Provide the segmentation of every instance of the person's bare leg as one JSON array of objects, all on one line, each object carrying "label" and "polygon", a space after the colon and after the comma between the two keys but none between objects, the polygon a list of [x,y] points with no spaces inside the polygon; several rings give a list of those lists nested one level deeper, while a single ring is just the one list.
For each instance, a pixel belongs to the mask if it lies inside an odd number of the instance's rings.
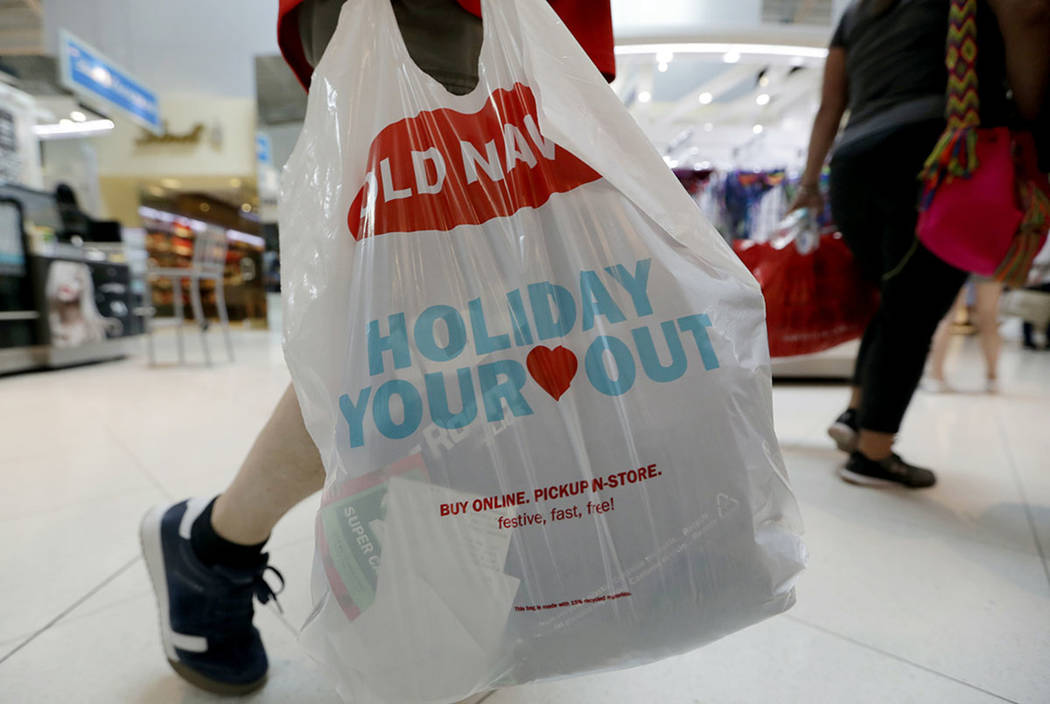
[{"label": "person's bare leg", "polygon": [[230,486],[216,500],[212,513],[212,526],[217,534],[234,543],[252,545],[265,541],[280,518],[297,504],[323,488],[325,474],[319,453],[305,427],[294,389],[289,385],[252,447]]},{"label": "person's bare leg", "polygon": [[884,433],[862,429],[859,436],[858,449],[861,454],[872,460],[878,461],[890,456],[892,451],[895,435],[890,433]]},{"label": "person's bare leg", "polygon": [[993,390],[997,382],[998,361],[1002,345],[1002,338],[999,331],[998,311],[1000,298],[1002,291],[1002,285],[997,282],[979,282],[976,287],[976,305],[977,323],[980,342],[986,365],[986,377],[989,391]]},{"label": "person's bare leg", "polygon": [[965,305],[966,291],[964,286],[952,307],[939,324],[933,339],[930,355],[930,377],[936,381],[943,384],[946,380],[945,365],[949,349],[951,329],[960,306]]},{"label": "person's bare leg", "polygon": [[295,394],[290,386],[284,393],[228,489],[214,502],[202,496],[152,508],[143,518],[139,528],[143,557],[157,600],[161,641],[165,655],[177,675],[199,688],[221,695],[243,695],[260,688],[266,681],[269,664],[259,631],[253,627],[254,600],[264,604],[277,597],[273,585],[263,576],[270,572],[283,585],[283,577],[270,564],[263,547],[277,521],[294,505],[323,487],[324,474],[319,454],[305,428]]},{"label": "person's bare leg", "polygon": [[850,409],[855,410],[859,409],[862,399],[862,389],[858,386],[851,386],[851,395],[848,407]]}]

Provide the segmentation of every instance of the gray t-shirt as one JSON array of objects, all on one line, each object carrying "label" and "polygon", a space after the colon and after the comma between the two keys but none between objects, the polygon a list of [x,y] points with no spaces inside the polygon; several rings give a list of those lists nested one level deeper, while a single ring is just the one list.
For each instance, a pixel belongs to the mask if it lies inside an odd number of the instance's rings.
[{"label": "gray t-shirt", "polygon": [[947,33],[949,0],[900,0],[889,10],[876,17],[869,9],[871,3],[855,0],[845,12],[831,41],[831,46],[845,49],[849,94],[850,119],[837,149],[870,136],[908,124],[940,118],[944,116],[947,73],[944,63]]}]

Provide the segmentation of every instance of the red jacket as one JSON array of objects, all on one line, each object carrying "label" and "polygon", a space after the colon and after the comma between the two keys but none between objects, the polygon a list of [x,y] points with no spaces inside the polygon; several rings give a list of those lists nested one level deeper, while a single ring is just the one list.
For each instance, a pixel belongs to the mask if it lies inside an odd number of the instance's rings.
[{"label": "red jacket", "polygon": [[[610,80],[615,76],[615,62],[612,20],[609,0],[547,0],[602,73]],[[303,85],[308,88],[313,69],[306,60],[296,19],[297,8],[304,0],[280,0],[278,24],[278,42],[284,57]],[[481,16],[480,0],[457,0],[462,7],[477,16]]]}]

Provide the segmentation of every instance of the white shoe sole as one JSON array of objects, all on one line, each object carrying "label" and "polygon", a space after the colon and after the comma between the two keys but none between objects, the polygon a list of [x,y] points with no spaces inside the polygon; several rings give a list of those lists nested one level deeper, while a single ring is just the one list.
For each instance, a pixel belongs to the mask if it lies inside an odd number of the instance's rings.
[{"label": "white shoe sole", "polygon": [[[207,639],[201,636],[187,635],[174,632],[170,619],[170,600],[165,569],[161,531],[162,520],[171,505],[161,505],[153,508],[146,514],[140,524],[140,540],[144,559],[157,599],[159,626],[164,651],[170,665],[180,677],[203,690],[225,696],[236,696],[248,694],[262,687],[268,679],[266,675],[254,682],[242,684],[230,684],[211,680],[182,663],[175,648],[190,652],[204,653],[208,648]],[[188,505],[179,530],[188,532],[189,524],[200,512],[208,500],[192,499]]]},{"label": "white shoe sole", "polygon": [[143,556],[157,599],[160,633],[165,653],[169,661],[178,661],[172,638],[172,630],[170,622],[170,604],[165,571],[161,535],[161,520],[170,506],[159,505],[151,509],[142,519],[139,532]]},{"label": "white shoe sole", "polygon": [[904,487],[900,483],[868,476],[856,473],[843,466],[838,469],[837,472],[840,478],[849,483],[861,486],[876,488],[887,488]]},{"label": "white shoe sole", "polygon": [[[208,648],[207,639],[201,636],[180,634],[174,631],[170,621],[170,599],[168,591],[161,534],[161,526],[164,515],[172,506],[158,505],[149,511],[140,524],[140,540],[144,559],[157,599],[161,637],[165,652],[173,666],[180,661],[175,649],[197,653],[206,653]],[[190,499],[179,528],[180,536],[188,540],[191,523],[207,504],[207,499]]]},{"label": "white shoe sole", "polygon": [[839,450],[846,453],[851,453],[857,449],[858,439],[858,433],[853,428],[843,423],[837,422],[828,427],[828,434],[834,441]]}]

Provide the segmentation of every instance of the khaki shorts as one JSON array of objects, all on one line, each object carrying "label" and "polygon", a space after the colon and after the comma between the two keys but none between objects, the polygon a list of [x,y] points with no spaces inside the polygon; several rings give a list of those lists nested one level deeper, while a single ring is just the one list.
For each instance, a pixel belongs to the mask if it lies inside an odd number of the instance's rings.
[{"label": "khaki shorts", "polygon": [[[478,62],[483,36],[481,20],[460,7],[454,0],[391,0],[408,52],[419,67],[455,94],[464,94],[472,91],[478,81]],[[311,66],[316,66],[335,30],[343,0],[305,0],[298,10],[299,29],[305,55]]]}]

